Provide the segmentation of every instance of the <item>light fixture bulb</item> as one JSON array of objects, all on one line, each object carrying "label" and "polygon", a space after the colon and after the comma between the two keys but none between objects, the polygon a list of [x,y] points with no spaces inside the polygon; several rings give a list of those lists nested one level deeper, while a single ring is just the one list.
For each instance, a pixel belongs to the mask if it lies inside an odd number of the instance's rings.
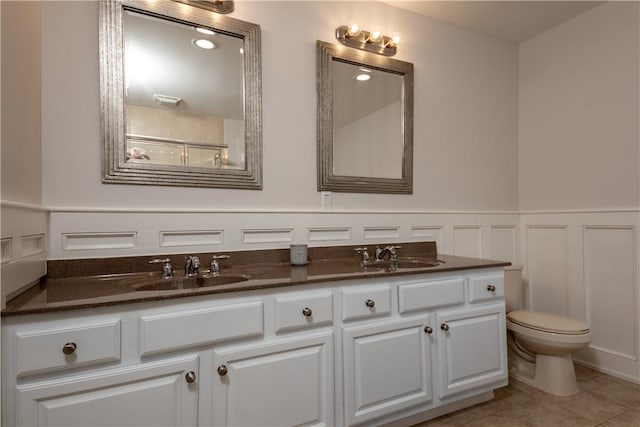
[{"label": "light fixture bulb", "polygon": [[197,40],[193,40],[193,44],[201,49],[210,50],[215,48],[215,44],[211,41],[206,39],[195,39]]},{"label": "light fixture bulb", "polygon": [[351,37],[356,36],[360,34],[361,30],[358,24],[357,23],[353,23],[348,26],[347,35],[349,37]]},{"label": "light fixture bulb", "polygon": [[208,35],[214,35],[215,33],[215,32],[209,29],[198,27],[194,29],[200,33]]},{"label": "light fixture bulb", "polygon": [[395,33],[391,38],[392,42],[397,45],[400,42],[401,38],[400,34]]},{"label": "light fixture bulb", "polygon": [[370,33],[368,40],[369,41],[373,43],[379,42],[382,38],[383,36],[381,31],[375,30]]},{"label": "light fixture bulb", "polygon": [[371,75],[370,74],[362,73],[364,74],[360,74],[356,75],[355,79],[362,82],[365,81],[367,81],[371,79]]}]

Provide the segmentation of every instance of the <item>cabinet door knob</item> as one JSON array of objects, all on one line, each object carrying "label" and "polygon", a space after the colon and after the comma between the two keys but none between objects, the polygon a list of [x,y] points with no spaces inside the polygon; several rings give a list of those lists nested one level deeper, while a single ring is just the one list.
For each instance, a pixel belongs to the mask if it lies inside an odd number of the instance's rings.
[{"label": "cabinet door knob", "polygon": [[376,305],[375,304],[374,300],[370,299],[368,299],[365,301],[365,305],[370,308],[372,308]]},{"label": "cabinet door knob", "polygon": [[442,323],[440,327],[442,330],[446,332],[449,331],[449,325],[445,324],[447,323]]},{"label": "cabinet door knob", "polygon": [[196,375],[195,372],[191,371],[186,373],[185,378],[187,383],[194,383],[196,379]]},{"label": "cabinet door knob", "polygon": [[494,292],[496,289],[494,285],[490,284],[487,286],[487,290],[491,292]]},{"label": "cabinet door knob", "polygon": [[64,344],[62,351],[64,355],[69,355],[73,354],[76,350],[77,348],[76,343],[72,342]]},{"label": "cabinet door knob", "polygon": [[312,311],[309,307],[305,307],[302,311],[302,314],[306,317],[311,317],[312,315]]},{"label": "cabinet door knob", "polygon": [[428,326],[425,326],[424,329],[425,333],[430,334],[433,332],[433,331],[432,327]]},{"label": "cabinet door knob", "polygon": [[226,365],[220,365],[217,369],[217,371],[220,376],[224,376],[228,373],[228,369],[227,369]]}]

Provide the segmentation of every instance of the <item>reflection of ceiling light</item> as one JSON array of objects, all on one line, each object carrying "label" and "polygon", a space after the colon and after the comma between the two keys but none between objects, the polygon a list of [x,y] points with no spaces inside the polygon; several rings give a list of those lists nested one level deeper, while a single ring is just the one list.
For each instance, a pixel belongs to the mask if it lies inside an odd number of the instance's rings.
[{"label": "reflection of ceiling light", "polygon": [[196,31],[201,33],[203,34],[210,35],[214,35],[215,33],[214,31],[204,28],[196,27],[198,28],[195,28]]},{"label": "reflection of ceiling light", "polygon": [[362,74],[356,75],[355,79],[359,81],[368,81],[371,77],[371,75],[369,74],[364,73]]},{"label": "reflection of ceiling light", "polygon": [[215,44],[211,41],[206,39],[196,39],[192,41],[194,45],[202,49],[210,50],[215,48]]},{"label": "reflection of ceiling light", "polygon": [[244,49],[242,47],[239,49],[240,53],[240,54],[244,54]]}]

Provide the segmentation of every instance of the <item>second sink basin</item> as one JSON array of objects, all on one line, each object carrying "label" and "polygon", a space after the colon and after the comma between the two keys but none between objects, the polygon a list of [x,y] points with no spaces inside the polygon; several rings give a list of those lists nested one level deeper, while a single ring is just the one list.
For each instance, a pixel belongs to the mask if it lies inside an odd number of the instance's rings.
[{"label": "second sink basin", "polygon": [[208,276],[186,277],[163,279],[159,279],[149,283],[144,283],[134,286],[136,291],[153,291],[170,290],[195,289],[205,287],[217,286],[241,282],[248,280],[250,276],[244,275],[231,275],[221,274],[219,275]]}]

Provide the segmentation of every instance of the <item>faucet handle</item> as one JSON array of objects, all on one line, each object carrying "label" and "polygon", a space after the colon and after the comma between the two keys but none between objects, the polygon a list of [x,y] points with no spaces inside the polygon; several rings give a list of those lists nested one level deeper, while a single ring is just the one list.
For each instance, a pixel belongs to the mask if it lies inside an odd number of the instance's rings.
[{"label": "faucet handle", "polygon": [[358,247],[360,248],[355,248],[354,251],[362,256],[362,263],[366,263],[368,262],[370,257],[369,258],[368,248],[366,247]]},{"label": "faucet handle", "polygon": [[150,264],[162,264],[162,278],[169,278],[173,277],[173,269],[170,263],[172,261],[168,258],[163,258],[165,259],[154,259],[147,262]]},{"label": "faucet handle", "polygon": [[210,274],[218,274],[220,271],[220,269],[218,261],[219,260],[229,259],[231,257],[228,255],[213,255],[212,258],[210,266],[210,271],[209,269]]}]

